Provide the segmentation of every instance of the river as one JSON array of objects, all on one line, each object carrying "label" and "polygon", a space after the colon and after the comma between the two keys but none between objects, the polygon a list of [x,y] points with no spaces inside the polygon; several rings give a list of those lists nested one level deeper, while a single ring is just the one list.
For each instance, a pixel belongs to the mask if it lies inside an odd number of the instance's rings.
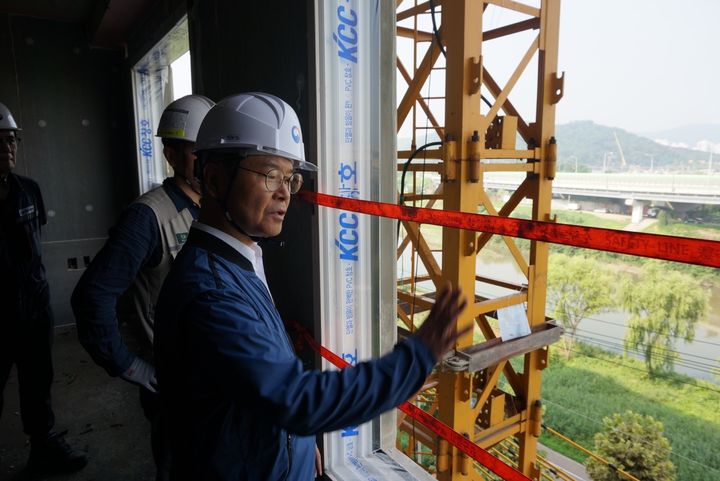
[{"label": "river", "polygon": [[[713,368],[720,369],[720,286],[716,285],[711,289],[710,310],[705,319],[696,324],[695,337],[692,342],[676,341],[674,349],[678,352],[680,357],[675,361],[675,371],[700,379],[717,382],[712,373]],[[581,322],[577,332],[578,339],[606,350],[621,353],[628,315],[623,309],[615,309],[593,315]],[[493,262],[478,258],[476,272],[480,275],[513,283],[521,284],[527,281],[514,263],[509,261]],[[478,284],[476,294],[491,298],[509,294],[509,290],[486,284]],[[398,265],[398,277],[407,277],[410,272],[411,261],[406,251]],[[416,276],[420,276],[426,273],[424,266],[420,262]],[[441,265],[440,252],[434,252],[439,265]],[[639,359],[644,359],[642,355],[630,352],[630,355]],[[548,306],[548,315],[551,315],[551,306]]]}]

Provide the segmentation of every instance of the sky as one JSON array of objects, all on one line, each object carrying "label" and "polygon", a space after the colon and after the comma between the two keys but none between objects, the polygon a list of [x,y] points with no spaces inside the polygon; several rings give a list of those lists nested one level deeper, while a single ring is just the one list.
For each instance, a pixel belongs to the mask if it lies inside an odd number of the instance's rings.
[{"label": "sky", "polygon": [[[720,0],[561,0],[559,70],[565,72],[565,93],[556,110],[556,123],[561,124],[578,120],[590,120],[603,125],[619,127],[634,133],[649,133],[696,124],[720,124]],[[510,51],[523,53],[527,43],[538,33],[530,33],[514,45],[497,42],[487,48],[484,59],[498,78],[508,77],[517,64],[518,58],[506,54]],[[173,64],[176,98],[190,93],[190,65],[188,53]],[[534,93],[536,78],[532,75],[524,75],[518,86],[519,97],[528,92],[527,99],[510,97],[521,108],[526,103],[525,113],[534,112]],[[483,19],[485,30],[504,25],[513,20],[508,10],[491,7]],[[436,76],[433,82],[438,89],[444,88],[444,81]],[[539,0],[523,0],[527,4],[538,5]],[[398,49],[402,57],[403,43],[399,38]],[[399,93],[406,85],[399,81]]]},{"label": "sky", "polygon": [[[591,120],[599,124],[621,128],[634,133],[645,134],[695,124],[716,124],[720,130],[720,0],[562,0],[558,60],[560,72],[565,72],[564,97],[556,107],[556,123],[561,124],[579,120]],[[502,86],[539,32],[528,31],[511,36],[484,42],[482,52],[484,65]],[[537,65],[534,60],[528,67],[509,97],[525,118],[534,119],[537,82]],[[483,15],[482,28],[486,31],[529,18],[491,4]],[[422,91],[424,95],[442,95],[444,71],[438,71]],[[409,39],[398,38],[398,55],[407,67],[412,67],[412,45]],[[406,84],[398,79],[398,98],[402,98]],[[409,125],[404,125],[398,135],[409,137]],[[420,29],[431,30],[431,22],[427,17]],[[523,0],[527,4],[538,7],[541,0]]]},{"label": "sky", "polygon": [[184,96],[192,94],[191,70],[190,57],[190,52],[188,51],[171,64],[173,87],[173,98],[174,100]]},{"label": "sky", "polygon": [[577,120],[592,120],[600,124],[619,127],[637,133],[657,131],[692,124],[720,123],[720,0],[564,0],[561,5],[559,68],[565,71],[565,93],[556,110],[557,124]]}]

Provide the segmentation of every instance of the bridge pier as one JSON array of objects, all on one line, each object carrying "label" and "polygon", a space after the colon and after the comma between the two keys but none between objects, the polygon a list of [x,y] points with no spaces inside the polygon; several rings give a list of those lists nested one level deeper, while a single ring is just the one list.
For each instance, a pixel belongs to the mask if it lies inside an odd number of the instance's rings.
[{"label": "bridge pier", "polygon": [[644,211],[648,201],[636,200],[633,199],[625,202],[631,202],[632,206],[631,223],[634,224],[639,224],[643,219],[644,215]]}]

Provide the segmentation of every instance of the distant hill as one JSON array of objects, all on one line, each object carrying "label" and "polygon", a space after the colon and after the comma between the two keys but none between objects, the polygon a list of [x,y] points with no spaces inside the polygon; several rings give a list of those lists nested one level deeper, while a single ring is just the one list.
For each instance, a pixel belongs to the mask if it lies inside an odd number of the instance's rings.
[{"label": "distant hill", "polygon": [[[662,145],[654,140],[665,138],[671,142],[681,142],[683,138],[689,142],[695,138],[704,136],[705,132],[712,133],[713,125],[708,125],[694,133],[691,127],[676,129],[665,133],[675,132],[677,135],[662,137],[662,132],[658,132],[649,137],[638,135],[619,128],[605,126],[589,121],[577,121],[556,126],[556,137],[558,144],[558,171],[575,171],[575,163],[579,172],[602,171],[605,162],[607,172],[636,171],[650,171],[651,159],[654,171],[669,172],[707,173],[709,154],[700,150]],[[398,149],[410,149],[410,138],[398,138]],[[720,171],[720,155],[714,155],[714,172]],[[625,158],[626,165],[622,167],[622,159],[615,136],[616,134]],[[524,144],[518,135],[517,148],[524,148]],[[427,141],[437,141],[434,134]],[[703,140],[714,142],[714,136]],[[686,137],[680,136],[684,132]]]},{"label": "distant hill", "polygon": [[646,137],[657,140],[660,139],[665,140],[673,144],[682,143],[690,147],[696,146],[697,142],[708,141],[716,144],[720,144],[720,124],[695,124],[693,125],[688,125],[666,130],[640,133],[640,135]]},{"label": "distant hill", "polygon": [[[556,136],[558,143],[558,170],[574,171],[576,159],[579,171],[602,171],[605,161],[607,171],[617,172],[631,170],[649,171],[651,160],[656,171],[688,172],[707,172],[708,153],[690,149],[664,146],[649,138],[634,134],[622,129],[600,125],[590,121],[578,121],[556,126]],[[627,165],[622,166],[622,157],[618,145],[619,141]],[[720,158],[716,161],[720,165]]]}]

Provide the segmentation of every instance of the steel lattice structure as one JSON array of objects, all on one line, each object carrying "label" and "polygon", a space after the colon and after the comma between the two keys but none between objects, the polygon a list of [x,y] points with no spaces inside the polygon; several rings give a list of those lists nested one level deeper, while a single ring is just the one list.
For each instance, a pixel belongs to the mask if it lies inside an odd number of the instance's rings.
[{"label": "steel lattice structure", "polygon": [[[532,220],[550,220],[552,178],[555,173],[555,106],[563,94],[563,76],[558,76],[557,67],[560,0],[540,0],[534,5],[510,0],[452,0],[424,2],[397,1],[398,139],[398,171],[404,174],[399,201],[411,205],[501,216],[510,216],[524,198],[532,203]],[[485,449],[513,436],[518,444],[517,468],[530,478],[539,479],[536,454],[541,412],[540,396],[541,374],[548,361],[547,345],[560,337],[560,330],[545,321],[548,244],[536,241],[521,243],[504,236],[501,244],[523,275],[522,282],[511,282],[477,271],[478,257],[485,255],[493,235],[455,229],[434,229],[403,221],[398,241],[398,317],[411,332],[431,307],[434,294],[447,280],[475,296],[457,326],[475,325],[476,335],[465,335],[458,343],[459,354],[447,360],[418,397],[421,406]],[[399,431],[409,434],[406,454],[417,459],[417,451],[427,454],[425,461],[434,459],[438,480],[490,479],[462,453],[420,426],[401,416],[398,421]],[[500,342],[496,311],[515,305],[525,306],[532,334],[512,343]],[[502,202],[483,189],[483,174],[492,171],[525,172],[523,182]]]}]

